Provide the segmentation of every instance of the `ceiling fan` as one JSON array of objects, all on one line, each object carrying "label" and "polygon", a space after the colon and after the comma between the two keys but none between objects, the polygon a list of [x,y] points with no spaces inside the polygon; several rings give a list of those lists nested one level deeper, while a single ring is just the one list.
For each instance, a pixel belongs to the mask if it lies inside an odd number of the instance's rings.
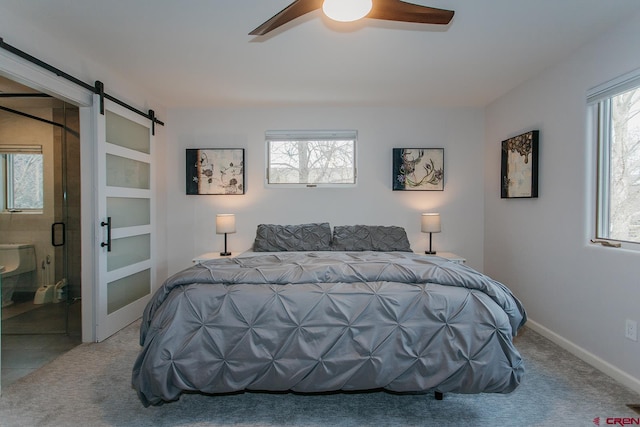
[{"label": "ceiling fan", "polygon": [[[264,35],[289,22],[312,11],[322,8],[325,14],[332,19],[340,21],[354,21],[364,17],[369,18],[385,20],[431,24],[446,25],[450,22],[454,15],[453,11],[412,4],[401,0],[295,0],[291,4],[249,33],[249,35]],[[340,15],[341,11],[345,12],[346,16]]]}]

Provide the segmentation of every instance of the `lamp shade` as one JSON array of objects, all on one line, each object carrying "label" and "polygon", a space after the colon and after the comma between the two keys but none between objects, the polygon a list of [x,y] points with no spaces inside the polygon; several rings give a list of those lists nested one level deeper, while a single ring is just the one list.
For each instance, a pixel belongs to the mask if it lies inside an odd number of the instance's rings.
[{"label": "lamp shade", "polygon": [[364,17],[371,11],[372,5],[372,0],[324,0],[322,8],[326,16],[336,21],[343,22],[350,22],[355,21]]},{"label": "lamp shade", "polygon": [[235,215],[233,214],[216,214],[216,234],[236,233]]},{"label": "lamp shade", "polygon": [[427,232],[432,233],[437,233],[441,232],[441,228],[440,213],[423,213],[421,217],[421,231],[427,233]]}]

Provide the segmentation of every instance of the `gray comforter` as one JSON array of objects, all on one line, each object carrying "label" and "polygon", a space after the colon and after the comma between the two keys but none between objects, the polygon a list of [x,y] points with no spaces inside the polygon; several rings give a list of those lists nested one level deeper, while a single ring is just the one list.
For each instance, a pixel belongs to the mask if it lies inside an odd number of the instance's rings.
[{"label": "gray comforter", "polygon": [[467,393],[492,392],[506,393],[516,388],[524,372],[522,360],[511,339],[527,318],[520,303],[505,286],[470,268],[435,257],[399,252],[318,252],[313,253],[281,253],[212,261],[189,268],[168,279],[146,307],[141,328],[140,342],[143,347],[133,367],[132,382],[144,406],[178,399],[183,391],[222,393],[247,390],[314,392],[347,390],[384,389],[400,392],[424,392],[429,391]]}]

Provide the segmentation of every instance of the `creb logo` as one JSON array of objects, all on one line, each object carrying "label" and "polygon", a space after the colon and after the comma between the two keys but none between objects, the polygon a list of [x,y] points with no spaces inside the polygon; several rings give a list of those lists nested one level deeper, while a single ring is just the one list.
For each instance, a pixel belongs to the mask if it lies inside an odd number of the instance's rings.
[{"label": "creb logo", "polygon": [[[618,425],[622,426],[631,425],[640,425],[640,418],[616,417],[607,417],[605,424],[608,425]],[[601,417],[597,417],[593,419],[593,424],[597,426],[601,425]]]}]

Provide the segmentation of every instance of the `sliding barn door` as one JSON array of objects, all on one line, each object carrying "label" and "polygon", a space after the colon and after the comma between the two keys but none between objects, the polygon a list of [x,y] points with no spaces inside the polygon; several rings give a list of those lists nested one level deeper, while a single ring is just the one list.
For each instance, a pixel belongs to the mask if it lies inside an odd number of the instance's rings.
[{"label": "sliding barn door", "polygon": [[[97,232],[99,249],[98,262],[99,281],[96,296],[96,341],[102,341],[140,317],[151,295],[155,269],[154,243],[155,239],[154,185],[154,148],[151,121],[105,99],[104,115],[97,111],[95,117],[98,145],[97,149],[98,157],[97,164],[98,204]],[[94,100],[99,104],[99,97]]]}]

